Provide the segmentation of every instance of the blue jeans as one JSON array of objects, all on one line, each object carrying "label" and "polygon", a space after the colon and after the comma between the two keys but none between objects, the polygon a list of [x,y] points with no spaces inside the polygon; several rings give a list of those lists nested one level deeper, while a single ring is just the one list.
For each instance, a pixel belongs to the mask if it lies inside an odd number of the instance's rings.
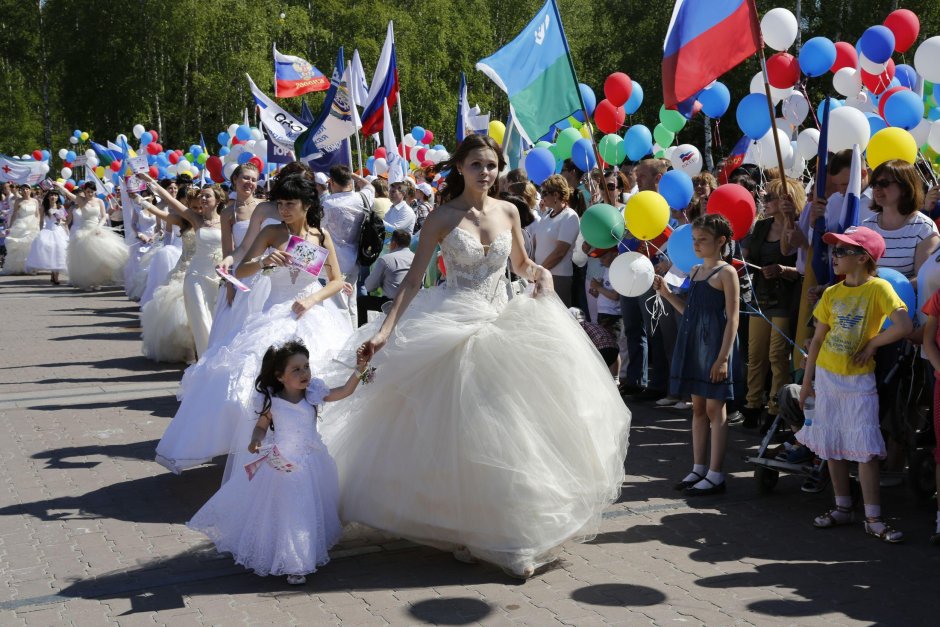
[{"label": "blue jeans", "polygon": [[638,297],[621,297],[620,302],[624,326],[624,332],[627,342],[628,359],[626,384],[639,386],[665,392],[668,388],[669,372],[669,361],[666,353],[661,330],[652,331],[652,317],[647,308],[647,300],[655,294],[652,289]]}]

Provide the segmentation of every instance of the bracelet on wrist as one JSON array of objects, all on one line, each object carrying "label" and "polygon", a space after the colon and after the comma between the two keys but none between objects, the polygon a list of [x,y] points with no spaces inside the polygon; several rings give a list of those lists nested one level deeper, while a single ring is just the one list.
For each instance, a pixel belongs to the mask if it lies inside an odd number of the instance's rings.
[{"label": "bracelet on wrist", "polygon": [[367,365],[362,371],[356,370],[357,374],[357,378],[361,383],[365,385],[373,382],[376,369],[374,366]]}]

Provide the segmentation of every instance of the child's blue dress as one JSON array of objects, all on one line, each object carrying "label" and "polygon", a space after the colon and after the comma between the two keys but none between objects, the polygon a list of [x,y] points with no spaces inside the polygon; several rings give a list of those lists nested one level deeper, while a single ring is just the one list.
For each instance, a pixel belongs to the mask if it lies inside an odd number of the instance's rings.
[{"label": "child's blue dress", "polygon": [[702,280],[694,280],[701,266],[696,268],[691,278],[686,307],[680,322],[670,370],[670,396],[684,398],[693,395],[726,401],[735,399],[734,388],[736,382],[743,381],[737,339],[732,347],[728,370],[728,378],[718,383],[712,383],[710,376],[710,371],[720,351],[727,321],[724,292],[709,285],[708,280],[723,268],[724,264],[715,269]]}]

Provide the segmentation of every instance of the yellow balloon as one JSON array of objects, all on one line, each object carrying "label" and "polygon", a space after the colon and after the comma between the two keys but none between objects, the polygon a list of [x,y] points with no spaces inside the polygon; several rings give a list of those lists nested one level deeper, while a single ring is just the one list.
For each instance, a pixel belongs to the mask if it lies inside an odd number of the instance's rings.
[{"label": "yellow balloon", "polygon": [[642,191],[635,194],[629,199],[624,212],[626,227],[634,237],[643,240],[651,240],[662,234],[668,224],[670,213],[667,201],[659,193],[651,191]]},{"label": "yellow balloon", "polygon": [[879,131],[872,136],[867,148],[867,162],[872,169],[888,161],[897,159],[914,164],[917,156],[917,148],[916,141],[908,131],[898,127],[888,127]]},{"label": "yellow balloon", "polygon": [[80,136],[81,140],[83,141],[87,141],[89,137],[89,134],[86,132],[82,132]]},{"label": "yellow balloon", "polygon": [[591,139],[591,135],[592,137],[590,126],[587,124],[583,124],[579,130],[583,138],[587,139]]},{"label": "yellow balloon", "polygon": [[65,183],[65,179],[60,177],[59,176],[56,180],[56,182],[61,183],[59,184],[63,184]]},{"label": "yellow balloon", "polygon": [[488,128],[488,134],[498,143],[502,145],[506,129],[505,124],[499,121],[495,120],[490,122]]},{"label": "yellow balloon", "polygon": [[95,174],[101,179],[104,175],[104,167],[102,166],[97,166],[95,169]]}]

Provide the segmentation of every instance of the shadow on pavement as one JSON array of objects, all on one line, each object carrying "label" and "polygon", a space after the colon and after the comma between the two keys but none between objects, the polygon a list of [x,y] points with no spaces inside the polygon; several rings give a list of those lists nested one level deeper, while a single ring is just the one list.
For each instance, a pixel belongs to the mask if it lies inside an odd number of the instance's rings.
[{"label": "shadow on pavement", "polygon": [[101,461],[79,461],[75,458],[84,458],[98,456],[106,457],[111,459],[152,461],[158,440],[152,440],[143,442],[109,445],[93,445],[66,447],[41,452],[32,455],[31,459],[46,460],[44,469],[55,470],[87,469],[96,467],[102,463]]},{"label": "shadow on pavement", "polygon": [[408,608],[408,612],[414,617],[425,622],[440,625],[464,625],[477,622],[485,618],[493,612],[493,606],[477,598],[446,597],[415,602]]},{"label": "shadow on pavement", "polygon": [[105,409],[121,407],[134,411],[146,412],[155,417],[166,418],[173,418],[180,404],[172,394],[128,400],[89,402],[82,404],[73,403],[67,404],[53,404],[29,407],[31,411],[56,412],[66,410],[70,411]]},{"label": "shadow on pavement", "polygon": [[624,607],[653,606],[666,601],[666,595],[660,591],[650,587],[631,584],[611,583],[585,586],[571,592],[570,597],[575,601],[586,604],[603,606]]}]

